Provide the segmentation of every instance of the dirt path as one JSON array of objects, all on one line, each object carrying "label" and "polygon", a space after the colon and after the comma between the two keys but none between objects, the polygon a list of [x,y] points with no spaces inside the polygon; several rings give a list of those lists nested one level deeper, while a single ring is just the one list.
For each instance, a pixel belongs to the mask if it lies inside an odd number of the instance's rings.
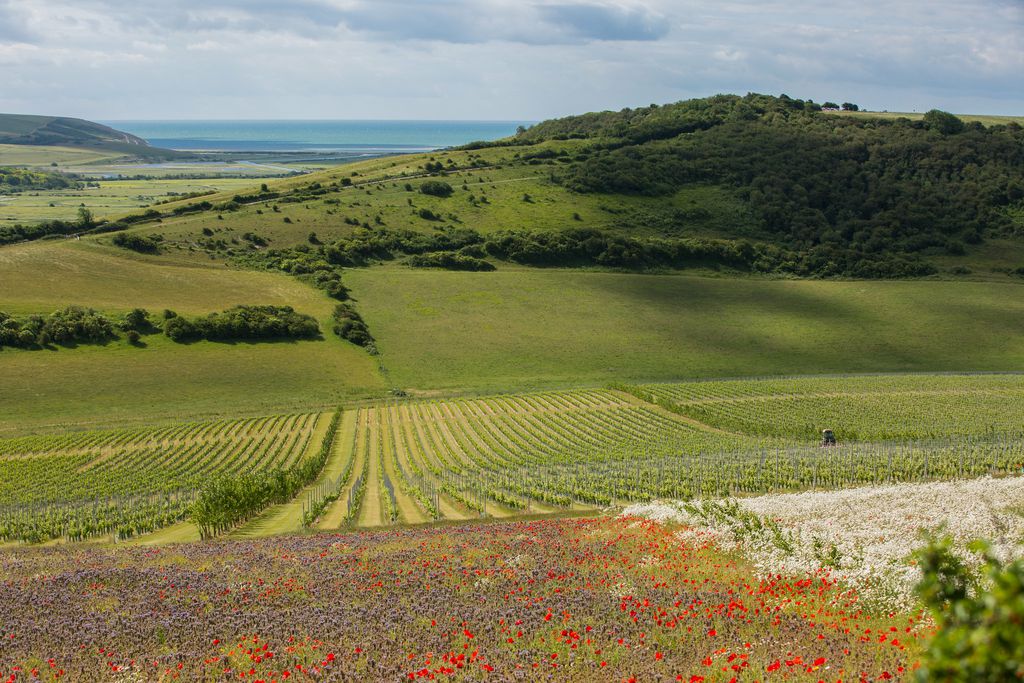
[{"label": "dirt path", "polygon": [[364,527],[371,527],[382,526],[384,522],[384,515],[380,496],[386,493],[383,489],[380,479],[381,467],[377,433],[380,428],[379,419],[379,408],[368,409],[367,429],[369,468],[365,492],[357,520],[357,526]]}]

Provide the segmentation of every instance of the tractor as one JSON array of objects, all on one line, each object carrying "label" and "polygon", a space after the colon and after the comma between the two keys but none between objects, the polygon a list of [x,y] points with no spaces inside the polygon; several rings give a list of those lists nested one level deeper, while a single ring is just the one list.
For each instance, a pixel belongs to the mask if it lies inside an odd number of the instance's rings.
[{"label": "tractor", "polygon": [[822,434],[821,447],[829,447],[836,446],[837,442],[834,433],[832,429],[823,429]]}]

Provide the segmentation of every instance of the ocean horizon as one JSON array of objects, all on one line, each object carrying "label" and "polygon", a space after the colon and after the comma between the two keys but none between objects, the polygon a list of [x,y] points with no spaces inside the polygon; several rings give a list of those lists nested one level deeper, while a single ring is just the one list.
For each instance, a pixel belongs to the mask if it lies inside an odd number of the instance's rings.
[{"label": "ocean horizon", "polygon": [[509,121],[401,120],[104,120],[103,124],[143,138],[153,146],[183,151],[246,152],[308,152],[364,154],[419,152],[460,145],[479,140],[494,140],[514,134],[518,125],[528,125],[533,122]]}]

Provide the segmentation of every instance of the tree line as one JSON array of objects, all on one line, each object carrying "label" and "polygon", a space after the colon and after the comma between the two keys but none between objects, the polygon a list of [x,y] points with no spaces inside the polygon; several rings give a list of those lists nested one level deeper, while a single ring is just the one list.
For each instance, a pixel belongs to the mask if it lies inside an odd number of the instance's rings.
[{"label": "tree line", "polygon": [[123,332],[130,344],[139,344],[145,334],[163,333],[174,342],[189,342],[203,339],[214,341],[294,339],[312,339],[320,336],[319,323],[311,316],[297,312],[289,306],[241,305],[222,312],[189,319],[167,309],[157,322],[145,308],[135,308],[116,320],[91,308],[68,306],[49,315],[33,315],[17,317],[0,311],[0,348],[5,346],[26,349],[38,349],[58,345],[68,346],[83,343],[99,344],[119,338],[118,332]]}]

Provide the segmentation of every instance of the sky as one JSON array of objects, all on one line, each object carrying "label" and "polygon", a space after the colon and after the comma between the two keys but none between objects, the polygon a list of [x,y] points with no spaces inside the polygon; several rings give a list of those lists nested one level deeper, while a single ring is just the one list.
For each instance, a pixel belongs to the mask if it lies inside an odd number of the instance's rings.
[{"label": "sky", "polygon": [[1024,0],[19,0],[0,0],[0,111],[105,119],[444,119],[532,121],[569,114],[669,102],[721,93],[761,92],[819,101],[853,102],[871,110],[924,111],[935,107],[953,112],[1024,115]]}]

